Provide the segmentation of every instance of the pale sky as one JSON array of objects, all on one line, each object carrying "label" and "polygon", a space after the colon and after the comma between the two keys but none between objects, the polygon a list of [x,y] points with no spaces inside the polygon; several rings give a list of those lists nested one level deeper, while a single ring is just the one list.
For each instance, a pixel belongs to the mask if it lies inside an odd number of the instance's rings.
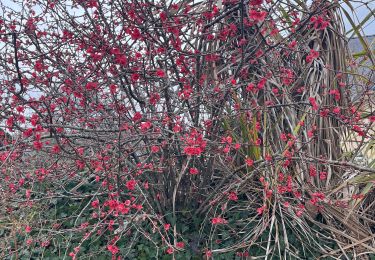
[{"label": "pale sky", "polygon": [[[350,1],[351,5],[355,8],[355,13],[354,13],[348,8],[346,8],[347,12],[352,15],[352,19],[356,24],[360,24],[367,15],[371,12],[372,12],[372,16],[364,25],[364,34],[367,35],[375,35],[375,1],[373,0],[364,0],[367,4],[367,6],[361,3],[355,2]],[[350,24],[346,18],[345,19],[345,15],[343,15],[344,17],[344,23],[347,31],[351,29],[352,28]]]}]

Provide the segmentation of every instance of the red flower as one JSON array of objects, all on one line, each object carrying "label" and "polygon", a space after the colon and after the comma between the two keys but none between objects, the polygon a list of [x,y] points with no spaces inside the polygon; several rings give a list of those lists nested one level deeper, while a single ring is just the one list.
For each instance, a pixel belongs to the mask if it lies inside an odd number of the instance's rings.
[{"label": "red flower", "polygon": [[142,131],[146,131],[151,128],[152,125],[151,122],[147,121],[148,122],[141,122],[140,127]]},{"label": "red flower", "polygon": [[183,90],[178,92],[178,95],[181,99],[188,100],[193,92],[193,89],[188,85],[184,85],[183,88]]},{"label": "red flower", "polygon": [[131,80],[134,81],[138,81],[140,77],[141,76],[137,73],[133,73],[131,76]]},{"label": "red flower", "polygon": [[315,98],[311,97],[310,96],[309,101],[313,108],[313,110],[316,110],[314,111],[318,110],[318,106],[316,102]]},{"label": "red flower", "polygon": [[110,251],[113,255],[118,253],[119,251],[118,247],[114,245],[108,245],[107,247],[108,251]]},{"label": "red flower", "polygon": [[220,224],[224,224],[228,223],[226,219],[225,221],[225,219],[220,217],[215,217],[217,218],[213,218],[211,221],[212,224],[215,225]]},{"label": "red flower", "polygon": [[136,185],[136,181],[135,180],[131,180],[127,182],[126,185],[125,185],[128,190],[134,190]]},{"label": "red flower", "polygon": [[151,105],[156,105],[156,104],[160,99],[160,95],[157,93],[151,93],[150,96],[149,101]]},{"label": "red flower", "polygon": [[317,175],[316,168],[312,166],[310,166],[309,170],[309,174],[311,177],[315,177]]},{"label": "red flower", "polygon": [[33,114],[30,121],[32,122],[30,123],[34,126],[36,126],[39,120],[39,116],[35,114]]},{"label": "red flower", "polygon": [[247,166],[251,167],[252,166],[253,166],[254,161],[252,159],[248,158],[246,158],[245,161]]},{"label": "red flower", "polygon": [[39,72],[42,71],[44,68],[44,66],[42,62],[41,61],[37,61],[35,64],[34,68],[36,72],[37,71]]},{"label": "red flower", "polygon": [[134,115],[132,120],[135,122],[140,120],[142,118],[142,114],[138,112],[137,111]]},{"label": "red flower", "polygon": [[267,79],[265,78],[263,78],[258,82],[257,87],[259,90],[265,89],[264,88],[267,81]]},{"label": "red flower", "polygon": [[151,152],[154,153],[155,153],[159,152],[160,148],[157,146],[153,145],[151,148]]},{"label": "red flower", "polygon": [[141,34],[138,28],[134,28],[131,33],[131,38],[134,40],[140,39],[142,35]]},{"label": "red flower", "polygon": [[320,180],[325,180],[327,177],[327,172],[321,171],[323,172],[320,172],[319,176]]},{"label": "red flower", "polygon": [[81,156],[82,156],[84,152],[84,148],[82,147],[81,147],[77,149],[78,154]]},{"label": "red flower", "polygon": [[257,141],[256,139],[254,143],[256,146],[260,146],[262,142],[260,138],[257,138]]},{"label": "red flower", "polygon": [[303,213],[303,210],[300,210],[296,211],[296,213],[297,217],[301,217]]},{"label": "red flower", "polygon": [[265,160],[269,162],[272,161],[272,156],[268,154],[265,155]]},{"label": "red flower", "polygon": [[179,133],[180,132],[182,127],[181,126],[179,123],[176,123],[173,128],[173,132],[175,133]]},{"label": "red flower", "polygon": [[315,59],[319,57],[319,52],[318,52],[313,49],[311,49],[309,55],[306,56],[306,62],[309,63],[310,63]]},{"label": "red flower", "polygon": [[110,92],[113,94],[116,93],[117,89],[117,86],[114,84],[112,84],[108,87],[110,88]]},{"label": "red flower", "polygon": [[116,200],[110,200],[106,202],[105,205],[109,205],[107,206],[111,209],[109,210],[114,210],[116,209],[118,205],[118,201]]},{"label": "red flower", "polygon": [[256,86],[252,83],[249,83],[247,87],[246,88],[247,91],[250,92],[254,91],[255,87]]},{"label": "red flower", "polygon": [[211,62],[218,61],[220,57],[219,55],[215,54],[207,54],[205,57],[205,59],[207,62]]},{"label": "red flower", "polygon": [[23,136],[26,137],[30,137],[33,133],[33,129],[31,128],[26,129],[23,133]]},{"label": "red flower", "polygon": [[36,140],[33,144],[35,149],[37,150],[41,150],[43,146],[43,144],[41,142],[37,141]]},{"label": "red flower", "polygon": [[162,69],[158,69],[156,72],[156,74],[157,76],[162,78],[165,77],[165,73]]},{"label": "red flower", "polygon": [[223,137],[222,140],[222,142],[226,143],[231,144],[233,140],[231,136],[226,136],[228,137]]},{"label": "red flower", "polygon": [[359,136],[365,136],[365,133],[362,129],[362,128],[357,125],[354,125],[352,129],[353,129],[353,131],[357,132]]},{"label": "red flower", "polygon": [[126,207],[125,207],[124,203],[119,203],[116,208],[117,211],[122,214],[126,214],[128,213],[130,209]]},{"label": "red flower", "polygon": [[160,15],[159,14],[161,20],[164,21],[167,19],[167,14],[165,12],[161,12]]},{"label": "red flower", "polygon": [[91,202],[91,206],[94,208],[98,208],[99,206],[99,200],[98,199],[96,200]]},{"label": "red flower", "polygon": [[238,197],[236,193],[234,192],[230,192],[228,196],[228,199],[233,201],[237,201],[238,199]]},{"label": "red flower", "polygon": [[282,74],[281,76],[282,82],[284,85],[288,86],[292,84],[294,80],[294,72],[290,69],[282,68],[281,70]]},{"label": "red flower", "polygon": [[265,209],[266,209],[266,205],[262,205],[264,206],[258,208],[257,211],[258,215],[262,215]]},{"label": "red flower", "polygon": [[26,226],[25,228],[25,232],[28,233],[32,232],[30,231],[32,230],[30,226]]},{"label": "red flower", "polygon": [[84,169],[85,165],[85,163],[84,162],[80,160],[76,160],[76,164],[78,169]]},{"label": "red flower", "polygon": [[167,232],[170,228],[170,224],[164,224],[164,228]]},{"label": "red flower", "polygon": [[94,82],[88,82],[86,85],[86,89],[89,90],[94,90],[98,89],[98,83]]},{"label": "red flower", "polygon": [[29,199],[30,199],[31,195],[31,190],[27,189],[29,190],[26,190],[25,195],[26,193],[26,198]]},{"label": "red flower", "polygon": [[197,168],[193,167],[189,169],[189,173],[193,175],[195,175],[199,173],[199,170]]},{"label": "red flower", "polygon": [[250,0],[250,4],[254,6],[257,6],[262,4],[263,2],[263,0]]},{"label": "red flower", "polygon": [[298,43],[294,40],[290,42],[288,46],[290,49],[294,49],[297,44]]},{"label": "red flower", "polygon": [[121,54],[122,55],[117,55],[115,59],[115,62],[121,65],[125,66],[127,63],[127,59],[125,55]]},{"label": "red flower", "polygon": [[253,9],[252,8],[249,12],[249,15],[250,19],[257,23],[259,22],[263,22],[264,21],[266,16],[267,16],[267,12],[265,11],[257,11]]},{"label": "red flower", "polygon": [[340,114],[340,107],[336,107],[335,108],[334,107],[332,111],[334,112],[332,113],[339,114]]},{"label": "red flower", "polygon": [[54,145],[51,150],[53,150],[51,152],[55,154],[59,153],[60,151],[60,147],[58,145]]},{"label": "red flower", "polygon": [[69,255],[71,258],[72,256],[72,260],[75,260],[76,258],[76,254],[74,252],[70,252]]},{"label": "red flower", "polygon": [[184,242],[177,242],[176,245],[177,248],[179,248],[183,249],[185,246]]},{"label": "red flower", "polygon": [[93,8],[96,7],[97,9],[98,5],[98,2],[95,0],[90,0],[86,2],[86,6],[89,8]]}]

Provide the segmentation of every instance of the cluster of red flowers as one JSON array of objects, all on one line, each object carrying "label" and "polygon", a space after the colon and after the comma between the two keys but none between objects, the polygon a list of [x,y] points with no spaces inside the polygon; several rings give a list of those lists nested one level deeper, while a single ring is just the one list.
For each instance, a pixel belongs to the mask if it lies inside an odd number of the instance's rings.
[{"label": "cluster of red flowers", "polygon": [[327,28],[328,27],[330,23],[329,20],[325,19],[324,16],[320,15],[321,16],[315,16],[311,17],[310,21],[313,25],[315,29],[319,30],[323,30]]},{"label": "cluster of red flowers", "polygon": [[202,154],[206,147],[207,142],[203,139],[203,135],[196,130],[197,129],[192,128],[189,135],[188,133],[183,140],[185,144],[184,153],[187,155],[192,156],[196,156]]},{"label": "cluster of red flowers", "polygon": [[229,222],[223,218],[219,217],[216,217],[212,219],[211,222],[213,225],[222,224],[226,224]]},{"label": "cluster of red flowers", "polygon": [[268,13],[265,11],[259,11],[254,9],[250,9],[249,14],[250,19],[256,23],[259,23],[264,21]]},{"label": "cluster of red flowers", "polygon": [[319,52],[313,49],[310,49],[310,53],[306,56],[306,62],[309,63],[310,63],[315,59],[319,57]]}]

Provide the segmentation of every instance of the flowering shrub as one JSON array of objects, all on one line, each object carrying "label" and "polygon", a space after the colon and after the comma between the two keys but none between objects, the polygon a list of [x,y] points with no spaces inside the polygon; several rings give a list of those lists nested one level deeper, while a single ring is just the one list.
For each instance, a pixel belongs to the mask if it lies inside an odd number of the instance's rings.
[{"label": "flowering shrub", "polygon": [[[280,258],[352,257],[374,251],[374,222],[372,197],[375,171],[373,159],[361,164],[356,161],[360,153],[373,144],[374,107],[371,101],[371,79],[356,72],[361,63],[349,53],[341,24],[340,3],[321,0],[308,5],[298,1],[244,0],[206,1],[113,1],[91,0],[55,1],[36,0],[1,4],[0,33],[1,69],[0,108],[1,117],[0,148],[0,197],[2,205],[0,212],[0,254],[2,259],[79,258],[122,259],[181,259],[202,258],[229,259],[253,256]],[[364,52],[356,56],[374,62],[373,54],[364,40]],[[359,140],[355,149],[346,149],[347,140]],[[353,86],[358,95],[353,99]]]}]

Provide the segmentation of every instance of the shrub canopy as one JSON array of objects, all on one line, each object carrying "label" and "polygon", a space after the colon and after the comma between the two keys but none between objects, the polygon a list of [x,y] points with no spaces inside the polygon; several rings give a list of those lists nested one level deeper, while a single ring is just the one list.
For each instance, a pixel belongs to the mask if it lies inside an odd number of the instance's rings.
[{"label": "shrub canopy", "polygon": [[[370,14],[363,23],[355,24],[350,13],[355,11],[350,1],[223,0],[217,1],[92,0],[56,1],[35,0],[31,1],[8,1],[0,4],[1,142],[0,209],[0,254],[3,259],[45,258],[152,259],[194,259],[205,258],[229,259],[252,256],[277,259],[331,257],[346,257],[350,259],[375,252],[373,187],[375,178],[373,141],[375,119],[371,76],[374,60],[373,49],[361,33],[361,26],[374,17]],[[355,33],[364,48],[360,53],[349,53],[342,23],[342,14],[354,25],[351,33]]]}]

